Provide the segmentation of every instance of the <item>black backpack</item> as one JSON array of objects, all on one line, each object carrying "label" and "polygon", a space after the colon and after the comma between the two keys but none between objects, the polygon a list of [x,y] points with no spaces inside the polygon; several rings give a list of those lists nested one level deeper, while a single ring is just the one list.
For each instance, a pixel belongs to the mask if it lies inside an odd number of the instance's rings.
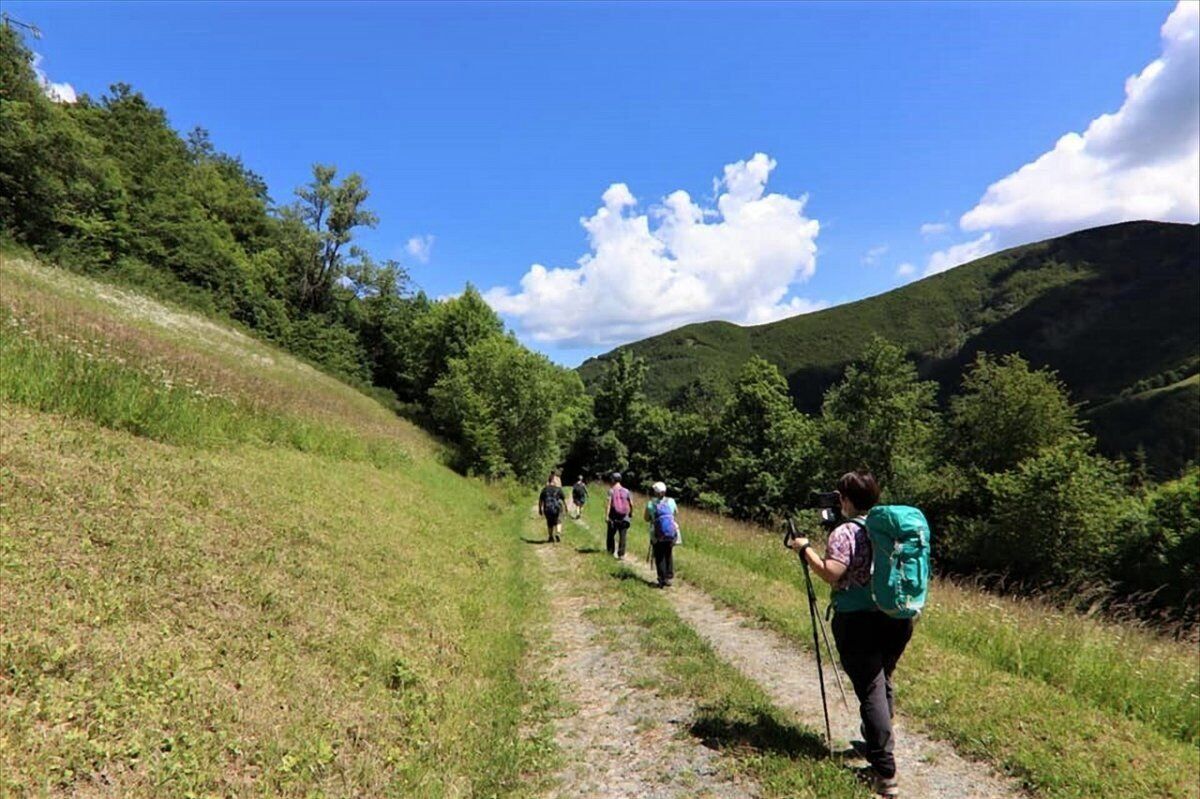
[{"label": "black backpack", "polygon": [[548,487],[542,491],[542,497],[543,513],[547,515],[556,515],[560,513],[561,509],[561,491],[557,490],[553,487]]}]

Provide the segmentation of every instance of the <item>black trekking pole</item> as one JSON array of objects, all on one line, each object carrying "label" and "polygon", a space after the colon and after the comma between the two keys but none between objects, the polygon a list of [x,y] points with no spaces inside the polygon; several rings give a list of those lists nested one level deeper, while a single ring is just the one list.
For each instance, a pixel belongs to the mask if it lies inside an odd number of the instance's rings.
[{"label": "black trekking pole", "polygon": [[[833,755],[833,745],[829,713],[828,709],[824,678],[819,634],[817,629],[818,623],[817,599],[811,578],[809,566],[802,552],[798,552],[799,558],[802,564],[805,578],[817,666],[828,748],[831,756]],[[790,544],[797,536],[794,523],[788,518],[784,544]]]}]

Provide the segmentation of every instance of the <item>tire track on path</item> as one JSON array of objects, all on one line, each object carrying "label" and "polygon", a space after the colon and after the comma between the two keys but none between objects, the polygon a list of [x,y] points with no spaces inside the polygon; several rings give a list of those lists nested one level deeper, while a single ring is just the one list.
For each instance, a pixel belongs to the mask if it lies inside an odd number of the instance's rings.
[{"label": "tire track on path", "polygon": [[663,697],[643,686],[654,667],[640,651],[633,629],[617,630],[616,635],[588,618],[588,611],[606,601],[598,590],[589,590],[588,579],[580,574],[585,556],[566,544],[535,546],[546,573],[550,630],[548,671],[563,695],[574,705],[574,712],[555,721],[555,737],[566,761],[549,796],[558,799],[746,799],[759,795],[755,785],[721,767],[723,756],[705,746],[689,733],[694,705],[686,700]]}]

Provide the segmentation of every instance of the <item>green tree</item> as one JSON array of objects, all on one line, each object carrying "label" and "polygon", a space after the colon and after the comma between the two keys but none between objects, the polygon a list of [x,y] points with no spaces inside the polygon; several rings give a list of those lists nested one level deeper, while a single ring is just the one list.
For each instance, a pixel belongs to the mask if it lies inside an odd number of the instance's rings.
[{"label": "green tree", "polygon": [[354,230],[359,227],[375,227],[377,216],[362,206],[369,197],[361,176],[353,172],[339,183],[335,181],[337,171],[335,166],[313,164],[313,181],[296,191],[297,201],[291,212],[316,235],[315,246],[298,264],[297,304],[302,309],[320,311],[328,307],[335,282],[343,275],[343,248],[351,242]]},{"label": "green tree", "polygon": [[753,356],[743,368],[719,422],[718,436],[722,444],[718,470],[713,479],[714,486],[735,515],[765,521],[798,507],[803,495],[816,484],[820,463],[820,442],[816,424],[793,407],[786,382],[775,365]]},{"label": "green tree", "polygon": [[978,566],[991,571],[1002,571],[1027,584],[1060,584],[1093,580],[1104,576],[1130,525],[1137,526],[1138,508],[1125,491],[1125,476],[1119,465],[1090,451],[1085,441],[1069,440],[1041,450],[1012,470],[987,476],[987,486],[993,497],[992,512],[977,543],[979,558]]},{"label": "green tree", "polygon": [[1075,407],[1070,403],[1066,388],[1050,370],[1031,370],[1027,361],[1015,353],[998,359],[981,352],[964,376],[961,393],[951,399],[948,429],[949,438],[947,456],[959,465],[989,473],[1006,471],[1043,449],[1080,436],[1081,430]]},{"label": "green tree", "polygon": [[597,426],[602,430],[612,430],[623,440],[631,435],[634,423],[647,404],[644,392],[646,365],[644,360],[633,355],[627,351],[621,351],[610,363],[600,380],[594,395],[594,413]]},{"label": "green tree", "polygon": [[579,376],[554,365],[543,356],[528,351],[511,337],[493,336],[473,344],[463,357],[452,359],[445,374],[430,393],[435,419],[462,444],[460,465],[465,471],[492,477],[514,476],[523,480],[539,479],[559,461],[587,406]]},{"label": "green tree", "polygon": [[503,323],[474,287],[469,283],[460,296],[433,304],[427,313],[418,318],[415,344],[419,350],[414,353],[414,370],[417,376],[418,396],[422,396],[432,388],[445,373],[451,360],[464,357],[475,343],[503,334]]},{"label": "green tree", "polygon": [[1131,526],[1122,531],[1122,555],[1111,562],[1111,577],[1128,594],[1144,594],[1140,604],[1145,610],[1165,610],[1182,619],[1194,619],[1200,608],[1200,468],[1193,467],[1179,478],[1150,488],[1145,495],[1145,524],[1139,529]]},{"label": "green tree", "polygon": [[51,101],[44,95],[32,67],[32,55],[17,32],[8,26],[0,26],[0,228],[13,238],[32,247],[55,255],[67,251],[84,265],[108,263],[115,243],[115,221],[122,213],[126,200],[115,165],[106,158],[101,143],[82,126],[71,108]]},{"label": "green tree", "polygon": [[868,345],[862,356],[846,368],[843,380],[826,391],[822,409],[823,432],[830,478],[855,468],[866,467],[873,471],[890,497],[905,498],[917,492],[930,470],[937,419],[935,408],[935,383],[919,381],[915,366],[900,347],[876,336]]}]

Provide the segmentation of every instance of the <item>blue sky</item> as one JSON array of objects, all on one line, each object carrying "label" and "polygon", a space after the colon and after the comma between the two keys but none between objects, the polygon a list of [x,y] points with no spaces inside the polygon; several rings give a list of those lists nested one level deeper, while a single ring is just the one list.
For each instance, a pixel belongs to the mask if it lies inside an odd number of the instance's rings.
[{"label": "blue sky", "polygon": [[[220,149],[237,154],[266,179],[276,200],[287,200],[316,160],[364,174],[381,224],[361,239],[379,257],[398,257],[431,295],[451,294],[470,281],[483,289],[527,343],[570,365],[618,343],[701,317],[756,321],[878,293],[968,257],[1043,235],[1138,215],[1194,221],[1194,132],[1183,130],[1178,158],[1160,175],[1119,171],[1158,119],[1187,118],[1196,89],[1188,73],[1196,43],[1193,8],[1173,3],[682,4],[157,3],[12,3],[5,10],[45,32],[33,46],[49,79],[98,96],[114,81],[129,82],[166,110],[175,127],[205,126]],[[1029,210],[1030,200],[1056,192],[1081,149],[1093,182],[1067,186],[1055,207]],[[678,189],[691,199],[665,216],[653,208]],[[405,247],[417,235],[434,237],[424,262]],[[1143,76],[1143,97],[1125,83],[1157,60],[1167,65]],[[716,193],[749,212],[717,211]],[[1055,144],[1070,131],[1081,135],[1079,148]],[[1099,193],[1107,199],[1086,211],[1060,211],[1090,202]],[[735,165],[724,187],[713,188],[726,165]],[[1088,125],[1105,113],[1116,115],[1092,133]],[[549,269],[520,283],[535,262]],[[579,270],[577,260],[591,251],[591,265]],[[580,221],[592,217],[592,242]],[[1013,174],[1045,155],[1040,167]]]}]

